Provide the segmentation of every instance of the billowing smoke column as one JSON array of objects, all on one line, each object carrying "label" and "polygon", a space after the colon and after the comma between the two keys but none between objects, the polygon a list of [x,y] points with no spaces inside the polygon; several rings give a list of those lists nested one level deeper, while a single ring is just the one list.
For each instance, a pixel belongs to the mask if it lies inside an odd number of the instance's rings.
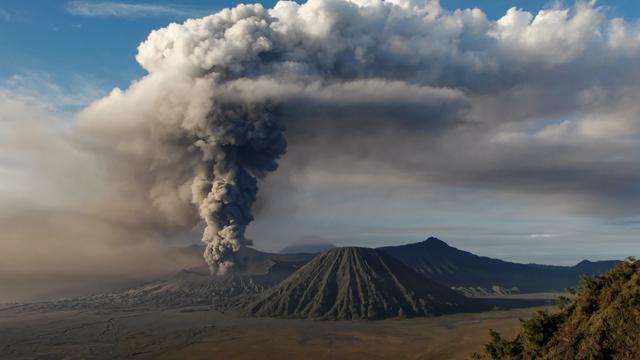
[{"label": "billowing smoke column", "polygon": [[[107,141],[103,150],[112,149],[128,158],[137,158],[141,167],[149,170],[150,194],[152,205],[166,215],[171,222],[188,224],[191,211],[184,203],[192,202],[205,226],[202,240],[206,245],[205,258],[214,274],[223,274],[241,265],[241,249],[250,243],[245,237],[246,226],[252,221],[251,208],[256,199],[257,180],[277,167],[276,161],[286,150],[283,124],[278,112],[280,104],[308,98],[343,101],[354,95],[357,102],[367,101],[370,94],[358,93],[386,85],[375,79],[370,82],[355,82],[343,89],[340,81],[333,84],[332,78],[345,80],[376,75],[377,67],[366,63],[376,60],[373,51],[378,45],[374,40],[378,27],[396,6],[377,1],[367,5],[353,1],[313,0],[303,5],[292,2],[281,2],[270,11],[259,5],[241,5],[201,19],[191,20],[155,31],[141,44],[136,59],[150,73],[124,92],[117,89],[109,96],[93,104],[81,114],[79,124]],[[376,21],[367,26],[377,30],[370,34],[366,26],[359,28],[352,41],[339,34],[351,19],[355,24],[370,19]],[[421,94],[426,90],[399,83],[395,86]],[[438,97],[438,90],[427,88],[428,94]],[[360,68],[371,73],[361,77]],[[409,7],[397,7],[397,10],[410,11]],[[453,92],[446,90],[442,96],[447,97]],[[369,5],[374,12],[367,14]],[[430,10],[422,8],[423,15]]]},{"label": "billowing smoke column", "polygon": [[256,199],[257,187],[256,178],[277,167],[276,160],[286,149],[282,126],[267,107],[262,106],[251,108],[240,105],[218,105],[213,108],[208,118],[206,135],[197,140],[194,144],[203,154],[203,164],[198,168],[192,187],[194,201],[199,207],[199,212],[206,225],[202,239],[206,246],[204,256],[213,273],[224,274],[241,262],[235,256],[244,246],[251,244],[245,237],[245,229],[252,219],[251,208]]},{"label": "billowing smoke column", "polygon": [[[207,244],[205,257],[214,274],[226,273],[242,261],[238,254],[249,242],[243,234],[252,219],[251,208],[256,199],[257,180],[276,168],[276,162],[286,149],[283,125],[299,128],[319,123],[338,134],[383,131],[391,123],[404,128],[441,131],[457,124],[479,124],[485,120],[480,116],[465,118],[459,109],[484,109],[482,102],[492,92],[500,93],[529,80],[534,73],[565,74],[571,63],[581,58],[587,43],[607,51],[614,51],[622,40],[612,36],[605,42],[599,34],[601,15],[591,4],[577,5],[573,14],[563,9],[548,10],[535,16],[513,8],[501,19],[492,23],[478,8],[449,12],[442,9],[437,0],[310,0],[303,4],[283,0],[270,10],[260,5],[241,5],[201,19],[191,20],[152,32],[140,46],[136,60],[150,73],[124,91],[117,89],[79,114],[78,125],[94,137],[104,152],[114,152],[118,167],[128,163],[148,190],[151,206],[173,224],[188,227],[198,215],[205,225],[202,240]],[[370,149],[390,155],[392,147],[377,143]]]}]

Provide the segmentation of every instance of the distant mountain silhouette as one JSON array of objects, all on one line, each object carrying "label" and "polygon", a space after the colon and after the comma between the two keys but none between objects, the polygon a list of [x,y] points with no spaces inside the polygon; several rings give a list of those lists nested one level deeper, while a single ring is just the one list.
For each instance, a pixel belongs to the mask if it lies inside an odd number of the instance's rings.
[{"label": "distant mountain silhouette", "polygon": [[334,244],[326,242],[316,242],[312,243],[297,243],[291,244],[283,248],[279,253],[282,254],[295,254],[299,253],[304,254],[317,254],[331,249],[336,247]]},{"label": "distant mountain silhouette", "polygon": [[583,261],[572,267],[531,264],[520,264],[476,255],[450,246],[443,241],[436,238],[431,237],[423,242],[405,245],[381,247],[380,250],[394,257],[413,269],[439,283],[471,292],[476,290],[489,292],[505,290],[509,291],[530,292],[562,291],[567,288],[576,286],[582,273],[589,275],[604,273],[613,267],[618,261],[603,261],[597,262]]},{"label": "distant mountain silhouette", "polygon": [[593,262],[588,260],[583,260],[577,264],[572,267],[576,272],[581,273],[588,275],[596,275],[603,274],[609,271],[621,262],[616,260],[598,261]]},{"label": "distant mountain silhouette", "polygon": [[[454,248],[434,237],[420,243],[374,249],[349,247],[332,249],[319,255],[305,253],[285,254],[270,254],[246,247],[239,255],[243,259],[241,271],[225,276],[210,276],[205,265],[180,271],[171,276],[124,289],[95,295],[27,304],[23,306],[34,308],[95,308],[137,306],[177,307],[207,305],[219,310],[239,309],[258,316],[341,319],[374,319],[401,316],[423,316],[462,311],[525,306],[515,301],[473,300],[463,297],[460,292],[468,295],[501,294],[515,291],[524,292],[559,291],[577,285],[580,274],[601,274],[610,269],[617,261],[591,262],[585,260],[571,267],[513,263],[479,256]],[[179,256],[201,260],[203,246],[194,245],[176,250]]]},{"label": "distant mountain silhouette", "polygon": [[345,247],[330,250],[319,255],[277,286],[268,290],[246,308],[250,315],[276,317],[336,319],[379,319],[391,317],[404,317],[427,316],[468,310],[474,306],[470,301],[457,293],[420,275],[399,261],[383,252],[371,248]]}]

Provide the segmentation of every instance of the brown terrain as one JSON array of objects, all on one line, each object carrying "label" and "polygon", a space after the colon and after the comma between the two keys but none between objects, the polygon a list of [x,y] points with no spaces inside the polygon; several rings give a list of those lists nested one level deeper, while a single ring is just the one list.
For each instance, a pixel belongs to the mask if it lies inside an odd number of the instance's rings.
[{"label": "brown terrain", "polygon": [[438,316],[439,317],[409,319],[331,321],[242,317],[231,313],[221,313],[206,307],[195,307],[167,310],[143,308],[120,309],[116,311],[76,310],[26,310],[20,307],[0,309],[0,359],[120,359],[124,358],[147,359],[427,359],[465,359],[489,340],[488,329],[493,328],[508,336],[515,334],[520,324],[519,318],[530,316],[537,308],[531,308]]}]

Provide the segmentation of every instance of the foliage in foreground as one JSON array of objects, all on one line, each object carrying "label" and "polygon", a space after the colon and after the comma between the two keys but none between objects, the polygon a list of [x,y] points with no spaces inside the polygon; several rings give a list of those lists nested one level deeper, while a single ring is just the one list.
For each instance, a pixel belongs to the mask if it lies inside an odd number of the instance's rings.
[{"label": "foliage in foreground", "polygon": [[491,329],[491,341],[484,346],[483,354],[474,354],[474,359],[511,359],[515,360],[534,359],[640,359],[640,261],[629,258],[604,275],[593,278],[587,277],[582,278],[577,291],[570,290],[576,296],[562,306],[558,312],[539,311],[532,318],[522,321],[521,331],[512,339],[502,338],[500,334]]}]

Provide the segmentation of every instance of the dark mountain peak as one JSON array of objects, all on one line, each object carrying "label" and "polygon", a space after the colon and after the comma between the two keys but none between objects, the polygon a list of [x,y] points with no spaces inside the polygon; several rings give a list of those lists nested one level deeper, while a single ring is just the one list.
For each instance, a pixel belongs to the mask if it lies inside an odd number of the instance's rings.
[{"label": "dark mountain peak", "polygon": [[[370,261],[381,261],[379,257],[384,257],[388,261],[398,262],[393,258],[389,259],[388,255],[372,248],[359,247],[353,246],[347,246],[345,247],[339,247],[331,249],[320,254],[325,259],[322,261],[335,261],[344,262],[348,264],[352,262],[372,260]],[[319,257],[318,255],[314,260]]]},{"label": "dark mountain peak", "polygon": [[350,246],[346,246],[344,247],[339,247],[328,250],[325,254],[332,256],[346,256],[350,255],[363,256],[372,255],[377,253],[375,249],[362,247]]},{"label": "dark mountain peak", "polygon": [[320,254],[280,284],[268,290],[258,299],[247,307],[248,313],[258,316],[301,318],[347,319],[377,319],[402,316],[426,316],[463,310],[469,306],[469,302],[457,293],[424,277],[384,252],[374,249],[358,247],[344,247],[330,250]]},{"label": "dark mountain peak", "polygon": [[379,250],[396,249],[404,249],[408,251],[418,251],[422,252],[427,251],[461,251],[456,248],[451,246],[442,240],[438,238],[434,237],[429,237],[425,240],[420,242],[412,243],[401,245],[390,246],[386,246],[378,248]]},{"label": "dark mountain peak", "polygon": [[491,292],[494,287],[499,287],[524,292],[561,291],[568,287],[575,286],[581,273],[592,274],[599,274],[607,271],[617,262],[605,261],[592,262],[585,260],[572,267],[550,266],[546,265],[514,263],[477,255],[453,247],[434,237],[430,237],[423,242],[405,245],[383,247],[379,249],[396,258],[414,270],[442,284],[457,288],[481,288]]},{"label": "dark mountain peak", "polygon": [[452,247],[445,242],[435,237],[429,237],[422,243],[429,246],[446,247]]},{"label": "dark mountain peak", "polygon": [[581,274],[592,275],[601,274],[607,272],[621,261],[612,260],[600,261],[595,261],[583,260],[572,267],[571,269]]},{"label": "dark mountain peak", "polygon": [[594,263],[586,259],[585,259],[581,261],[575,265],[574,266],[574,267],[578,267],[588,265]]}]

